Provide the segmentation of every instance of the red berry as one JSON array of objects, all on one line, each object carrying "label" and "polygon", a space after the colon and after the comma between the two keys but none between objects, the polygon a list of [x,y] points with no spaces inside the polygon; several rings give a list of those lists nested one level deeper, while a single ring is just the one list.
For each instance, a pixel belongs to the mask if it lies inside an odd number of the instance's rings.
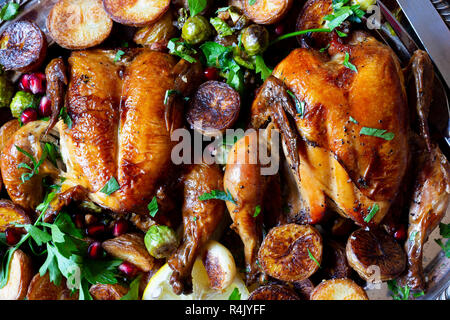
[{"label": "red berry", "polygon": [[25,125],[26,124],[33,121],[36,121],[38,117],[36,109],[32,108],[26,108],[22,113],[20,117],[21,122]]},{"label": "red berry", "polygon": [[218,77],[218,70],[216,68],[212,67],[208,67],[204,70],[204,74],[206,78],[206,79],[211,80],[216,80]]},{"label": "red berry", "polygon": [[19,88],[23,91],[30,92],[30,86],[29,81],[30,75],[28,74],[24,74],[21,78],[19,84]]},{"label": "red berry", "polygon": [[399,241],[401,241],[405,239],[406,237],[406,229],[404,225],[402,225],[395,231],[394,236],[394,238]]},{"label": "red berry", "polygon": [[100,224],[96,224],[89,226],[87,229],[87,234],[92,237],[100,237],[105,235],[106,228],[104,225]]},{"label": "red berry", "polygon": [[30,91],[34,94],[41,94],[45,93],[44,83],[45,79],[45,75],[44,78],[40,75],[35,73],[36,74],[31,74],[29,77],[29,85]]},{"label": "red berry", "polygon": [[125,220],[122,219],[117,221],[114,224],[113,231],[113,235],[116,237],[121,235],[127,232],[128,230],[128,222]]},{"label": "red berry", "polygon": [[283,34],[284,32],[284,25],[280,24],[277,26],[276,26],[274,30],[275,34],[279,36]]},{"label": "red berry", "polygon": [[16,229],[12,228],[7,228],[5,232],[6,241],[8,245],[13,246],[17,244],[20,240],[21,239],[21,235]]},{"label": "red berry", "polygon": [[49,100],[47,96],[43,96],[40,101],[39,108],[40,115],[43,117],[47,117],[51,115],[52,112],[51,107],[51,103],[50,98]]},{"label": "red berry", "polygon": [[125,261],[119,265],[118,269],[127,276],[129,277],[133,277],[137,274],[138,270],[137,267],[132,264],[128,262]]},{"label": "red berry", "polygon": [[91,244],[88,248],[88,256],[92,259],[96,259],[101,257],[103,253],[103,249],[101,244],[102,243],[97,241],[92,243]]}]

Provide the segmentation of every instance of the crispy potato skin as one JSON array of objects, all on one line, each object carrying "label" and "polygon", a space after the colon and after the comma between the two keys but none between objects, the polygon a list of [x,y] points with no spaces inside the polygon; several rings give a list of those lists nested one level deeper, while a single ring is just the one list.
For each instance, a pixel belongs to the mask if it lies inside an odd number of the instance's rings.
[{"label": "crispy potato skin", "polygon": [[136,27],[148,25],[158,20],[168,9],[170,5],[170,0],[103,0],[103,5],[106,11],[113,20],[119,23]]},{"label": "crispy potato skin", "polygon": [[14,253],[10,263],[10,271],[9,278],[7,283],[0,291],[0,300],[21,300],[25,298],[27,292],[28,286],[33,276],[32,271],[32,262],[30,258],[22,251],[18,249]]},{"label": "crispy potato skin", "polygon": [[286,287],[281,285],[277,285],[273,284],[274,285],[270,285],[262,286],[253,291],[247,300],[300,300],[297,294],[290,289]]},{"label": "crispy potato skin", "polygon": [[292,0],[256,0],[255,4],[252,5],[251,6],[247,0],[243,2],[244,11],[247,16],[257,24],[273,24],[279,21],[286,15],[288,11],[291,7],[294,1]]},{"label": "crispy potato skin", "polygon": [[0,200],[0,232],[5,232],[6,229],[14,223],[23,224],[30,224],[32,221],[25,211],[20,207],[12,202],[8,200]]},{"label": "crispy potato skin", "polygon": [[[370,226],[379,223],[389,209],[390,202],[395,196],[406,170],[408,156],[407,127],[407,108],[403,77],[398,61],[389,48],[362,33],[355,33],[347,48],[351,57],[350,61],[358,68],[358,74],[342,65],[343,54],[332,46],[329,51],[331,58],[312,50],[296,49],[276,67],[273,74],[282,81],[296,96],[298,100],[306,102],[304,118],[295,117],[297,130],[306,142],[299,148],[300,166],[299,173],[306,187],[301,194],[309,202],[311,222],[314,223],[320,220],[324,213],[326,196],[332,199],[338,212],[353,219],[358,224],[367,225],[363,218],[370,212],[369,207],[376,202],[380,209],[370,221]],[[383,129],[395,135],[394,139],[388,141],[381,138],[359,134],[362,127]],[[349,116],[357,120],[358,124],[351,122]]]},{"label": "crispy potato skin", "polygon": [[[124,64],[114,63],[115,51],[105,51],[97,50],[91,51],[73,52],[69,62],[71,70],[68,97],[68,112],[74,122],[71,130],[64,124],[60,122],[61,146],[68,167],[68,179],[72,183],[81,185],[89,190],[91,200],[102,206],[117,212],[138,212],[142,208],[147,213],[146,207],[155,193],[160,178],[164,177],[165,171],[170,164],[171,149],[173,145],[166,123],[167,106],[163,105],[166,90],[173,89],[175,76],[172,72],[176,60],[170,55],[144,49],[132,52],[129,60],[125,59]],[[111,178],[115,176],[121,188],[109,196],[99,191]]]},{"label": "crispy potato skin", "polygon": [[317,286],[311,294],[310,300],[369,300],[365,291],[350,279],[334,279],[330,280],[324,281]]},{"label": "crispy potato skin", "polygon": [[89,292],[95,300],[120,300],[128,291],[128,289],[118,284],[96,284],[92,286],[91,286],[89,290]]},{"label": "crispy potato skin", "polygon": [[102,6],[101,0],[61,0],[54,5],[47,18],[47,28],[55,41],[62,47],[68,49],[84,49],[98,45],[108,37],[112,29],[113,23],[104,10]]},{"label": "crispy potato skin", "polygon": [[[326,21],[322,19],[327,15],[333,12],[332,4],[332,0],[308,0],[304,6],[298,17],[296,25],[297,30],[304,30],[309,29],[324,28],[324,26]],[[311,45],[316,48],[321,48],[327,46],[331,38],[331,33],[321,32],[312,32],[314,33],[299,36],[300,42],[304,47],[308,47]]]},{"label": "crispy potato skin", "polygon": [[41,277],[38,272],[33,278],[30,283],[26,296],[27,300],[78,300],[78,292],[71,294],[71,291],[66,287],[65,283],[65,279],[62,279],[61,284],[57,286],[49,280],[50,278],[48,273]]},{"label": "crispy potato skin", "polygon": [[32,72],[39,68],[42,64],[46,56],[47,48],[47,41],[45,35],[35,23],[28,21],[18,21],[9,25],[1,35],[0,63],[4,68],[6,70],[14,70],[22,72]]},{"label": "crispy potato skin", "polygon": [[279,227],[272,228],[264,239],[258,253],[258,260],[263,270],[269,275],[277,279],[285,281],[301,281],[306,279],[318,270],[320,266],[309,256],[309,252],[317,261],[320,264],[322,260],[322,238],[319,232],[313,227],[308,225],[287,224]]}]

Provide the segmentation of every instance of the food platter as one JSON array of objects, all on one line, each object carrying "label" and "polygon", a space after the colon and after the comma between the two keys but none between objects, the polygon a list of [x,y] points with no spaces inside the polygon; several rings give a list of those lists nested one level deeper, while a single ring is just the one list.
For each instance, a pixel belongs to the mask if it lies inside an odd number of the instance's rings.
[{"label": "food platter", "polygon": [[[439,238],[439,229],[435,229],[432,233],[424,248],[424,268],[426,277],[428,281],[428,289],[426,295],[416,298],[419,299],[431,300],[438,299],[450,299],[450,259],[446,258],[441,249],[434,240]],[[430,121],[440,134],[438,140],[444,154],[449,158],[450,156],[450,149],[449,104],[447,96],[448,90],[441,82],[435,89],[434,97],[435,97],[431,110]],[[22,9],[16,20],[24,19],[34,21],[41,29],[45,33],[50,44],[54,43],[47,29],[46,22],[47,17],[51,9],[58,0],[23,0],[19,2]],[[379,33],[376,35],[390,45],[402,60],[404,67],[412,53],[407,51],[410,44],[404,42],[405,40],[392,33],[388,36]],[[378,288],[371,289],[366,287],[369,299],[390,299],[389,291],[385,282]],[[407,20],[404,18],[399,22],[413,37],[415,37]],[[396,8],[396,5],[389,1],[385,1],[392,13]],[[0,33],[5,29],[10,22],[3,22],[0,26]],[[442,223],[450,223],[450,216],[447,209],[447,214]],[[5,1],[0,1],[1,5]],[[4,121],[0,121],[2,125]]]}]

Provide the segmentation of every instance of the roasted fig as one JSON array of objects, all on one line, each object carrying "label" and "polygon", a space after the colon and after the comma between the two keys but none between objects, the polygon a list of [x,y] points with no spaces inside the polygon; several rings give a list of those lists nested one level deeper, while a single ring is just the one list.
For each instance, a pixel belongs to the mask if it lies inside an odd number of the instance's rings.
[{"label": "roasted fig", "polygon": [[309,300],[311,294],[314,289],[314,285],[311,280],[307,279],[300,281],[298,281],[293,283],[294,289],[298,296],[303,300]]},{"label": "roasted fig", "polygon": [[152,23],[158,20],[168,9],[170,4],[170,0],[124,0],[120,1],[114,0],[103,0],[103,4],[104,8],[111,18],[113,20],[119,23],[132,26],[144,26]]},{"label": "roasted fig", "polygon": [[294,1],[292,0],[257,0],[252,2],[247,0],[243,1],[242,0],[245,13],[251,20],[258,24],[273,24],[279,21],[286,15],[288,11],[291,7]]},{"label": "roasted fig", "polygon": [[285,281],[300,281],[306,279],[318,270],[320,264],[322,259],[322,238],[320,234],[314,227],[307,225],[288,224],[278,227],[272,228],[265,238],[258,253],[258,260],[264,272],[277,279]]},{"label": "roasted fig", "polygon": [[330,280],[324,281],[317,286],[312,293],[310,299],[313,300],[368,300],[368,297],[365,291],[350,279],[334,279]]},{"label": "roasted fig", "polygon": [[262,286],[253,291],[249,296],[248,300],[300,300],[300,297],[293,291],[287,287],[282,285],[273,284],[269,285]]},{"label": "roasted fig", "polygon": [[0,232],[5,232],[6,229],[14,223],[23,224],[27,224],[31,223],[31,219],[27,214],[20,206],[16,205],[10,200],[0,200]]},{"label": "roasted fig", "polygon": [[349,278],[351,274],[352,270],[347,261],[346,252],[345,246],[335,241],[330,240],[325,242],[324,246],[322,264],[323,267],[320,271],[320,276],[322,276],[322,279]]},{"label": "roasted fig", "polygon": [[47,18],[47,28],[53,38],[61,47],[69,49],[83,49],[95,46],[103,42],[110,34],[113,24],[111,20],[103,9],[101,0],[60,0],[54,5]]},{"label": "roasted fig", "polygon": [[26,296],[28,300],[78,300],[78,293],[73,293],[66,287],[65,283],[65,279],[62,280],[60,285],[58,286],[51,282],[48,272],[42,277],[38,272],[33,278],[28,288],[27,296]]},{"label": "roasted fig", "polygon": [[28,286],[32,278],[32,262],[30,258],[22,251],[18,249],[14,252],[10,262],[9,271],[9,275],[8,280],[5,286],[0,289],[0,300],[21,300],[25,298],[27,291]]},{"label": "roasted fig", "polygon": [[144,242],[144,238],[142,235],[135,233],[127,233],[115,238],[105,241],[102,245],[104,250],[113,256],[119,258],[129,262],[133,264],[139,268],[143,271],[147,272],[151,270],[153,266],[155,260],[148,252],[145,246]]},{"label": "roasted fig", "polygon": [[95,300],[120,300],[123,296],[127,294],[128,290],[128,289],[119,284],[96,284],[92,286],[91,286],[89,290],[89,292]]},{"label": "roasted fig", "polygon": [[395,278],[403,272],[406,266],[406,255],[402,248],[391,236],[380,230],[367,231],[363,229],[359,229],[351,234],[347,242],[346,250],[347,260],[350,265],[363,279],[368,280],[375,272],[379,272],[374,268],[379,268],[380,281],[387,281]]},{"label": "roasted fig", "polygon": [[186,116],[188,122],[192,128],[207,136],[216,136],[220,133],[224,133],[227,128],[231,128],[237,119],[240,108],[240,97],[239,93],[226,83],[215,81],[207,81],[200,86],[191,101]]},{"label": "roasted fig", "polygon": [[12,23],[4,30],[0,38],[0,63],[4,68],[6,70],[14,70],[26,73],[27,72],[31,72],[39,68],[42,64],[45,58],[47,50],[47,43],[45,35],[35,23],[25,20]]}]

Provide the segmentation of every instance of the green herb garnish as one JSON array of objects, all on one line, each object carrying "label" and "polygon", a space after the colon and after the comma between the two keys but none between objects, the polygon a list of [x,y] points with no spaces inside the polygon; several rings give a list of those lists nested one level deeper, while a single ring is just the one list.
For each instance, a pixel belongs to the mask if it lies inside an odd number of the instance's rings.
[{"label": "green herb garnish", "polygon": [[255,218],[260,214],[261,210],[261,206],[259,205],[258,204],[255,208],[254,214],[253,217]]},{"label": "green herb garnish", "polygon": [[177,38],[172,38],[168,43],[167,48],[169,49],[169,53],[173,55],[175,55],[191,63],[193,63],[197,61],[196,59],[191,56],[197,53],[197,52],[194,48],[185,42],[179,41],[181,39]]},{"label": "green herb garnish", "polygon": [[367,223],[369,223],[371,220],[379,210],[379,206],[376,202],[374,205],[369,207],[369,211],[368,215],[364,218],[364,221]]},{"label": "green herb garnish", "polygon": [[[409,298],[411,294],[411,289],[408,285],[402,286],[397,285],[397,281],[395,280],[388,280],[387,283],[389,290],[392,292],[391,297],[395,300],[409,300]],[[421,291],[416,293],[412,293],[412,297],[416,298],[424,295],[424,291]]]},{"label": "green herb garnish", "polygon": [[169,97],[174,94],[181,94],[178,90],[174,90],[172,89],[170,90],[166,90],[164,100],[164,104],[167,105],[169,100]]},{"label": "green herb garnish", "polygon": [[351,116],[349,118],[350,121],[356,124],[358,124],[358,121]]},{"label": "green herb garnish", "polygon": [[348,52],[346,52],[345,55],[344,62],[343,60],[343,65],[347,68],[357,73],[358,71],[356,67],[356,66],[349,62],[350,57]]},{"label": "green herb garnish", "polygon": [[439,226],[440,231],[440,235],[444,238],[448,239],[445,243],[440,239],[435,239],[435,242],[443,249],[444,253],[447,258],[450,258],[450,224],[448,224],[440,223]]},{"label": "green herb garnish", "polygon": [[295,95],[292,91],[288,90],[287,89],[287,93],[291,96],[295,103],[296,110],[298,114],[299,117],[303,118],[305,110],[305,105],[307,104],[303,101],[300,101]]},{"label": "green herb garnish", "polygon": [[363,127],[360,131],[360,135],[365,135],[372,136],[384,139],[388,141],[392,140],[395,136],[395,134],[390,132],[387,132],[387,130],[381,129],[371,128],[367,127]]},{"label": "green herb garnish", "polygon": [[148,207],[149,213],[151,217],[155,217],[155,216],[158,211],[159,210],[157,200],[155,195],[152,199],[152,200],[148,205]]},{"label": "green herb garnish", "polygon": [[255,71],[256,73],[260,73],[261,77],[262,80],[264,81],[272,74],[273,70],[268,67],[267,66],[264,61],[263,57],[261,55],[257,55],[255,58]]},{"label": "green herb garnish", "polygon": [[110,195],[121,188],[117,181],[114,177],[111,177],[109,180],[103,187],[100,191],[101,192],[109,196]]},{"label": "green herb garnish", "polygon": [[190,15],[192,17],[203,11],[206,8],[207,4],[207,0],[188,0]]},{"label": "green herb garnish", "polygon": [[319,268],[321,267],[320,264],[310,251],[308,247],[307,249],[308,255],[310,259],[314,261],[319,267]]},{"label": "green herb garnish", "polygon": [[67,112],[67,111],[66,107],[62,107],[60,113],[60,117],[67,126],[69,130],[70,129],[71,129],[73,124],[72,120]]},{"label": "green herb garnish", "polygon": [[233,34],[233,30],[226,22],[221,19],[217,17],[213,17],[215,18],[210,18],[210,22],[213,26],[218,34],[219,37],[222,38],[226,36],[229,36]]},{"label": "green herb garnish", "polygon": [[9,3],[5,4],[2,8],[0,12],[0,19],[4,21],[12,20],[13,19],[18,15],[20,6],[19,4],[11,1]]},{"label": "green herb garnish", "polygon": [[230,295],[228,299],[229,300],[241,300],[241,294],[238,288],[236,286]]},{"label": "green herb garnish", "polygon": [[122,56],[126,53],[122,50],[118,50],[115,56],[114,61],[115,62],[119,62],[117,61],[121,60]]},{"label": "green herb garnish", "polygon": [[209,193],[205,193],[199,196],[198,199],[201,201],[216,199],[225,201],[229,201],[236,205],[236,201],[233,198],[228,189],[227,192],[226,192],[219,190],[213,190]]},{"label": "green herb garnish", "polygon": [[26,163],[23,162],[18,165],[18,169],[27,169],[30,171],[28,172],[22,173],[21,178],[22,183],[24,183],[29,180],[35,175],[39,174],[39,168],[45,160],[47,157],[47,152],[45,148],[44,150],[41,157],[38,162],[30,153],[29,153],[23,149],[15,145],[16,149],[23,154],[29,158],[32,162],[32,167]]},{"label": "green herb garnish", "polygon": [[142,275],[139,275],[131,282],[128,293],[123,296],[120,300],[139,300],[139,286]]}]

